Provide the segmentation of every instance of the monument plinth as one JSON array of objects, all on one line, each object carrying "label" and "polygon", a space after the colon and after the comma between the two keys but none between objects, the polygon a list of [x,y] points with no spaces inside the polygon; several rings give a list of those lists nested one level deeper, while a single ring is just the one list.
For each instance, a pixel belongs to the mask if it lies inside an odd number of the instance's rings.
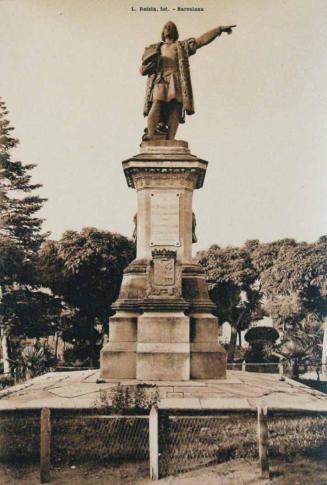
[{"label": "monument plinth", "polygon": [[137,258],[125,269],[119,297],[113,306],[117,313],[110,319],[109,341],[101,351],[101,376],[106,379],[169,380],[211,379],[224,378],[226,374],[226,352],[218,342],[218,321],[212,313],[215,307],[209,298],[204,272],[199,264],[194,263],[192,257],[192,234],[194,238],[194,215],[192,209],[193,191],[202,187],[207,166],[207,162],[191,154],[187,142],[174,140],[152,140],[143,142],[139,154],[123,162],[123,167],[128,185],[137,190]]}]

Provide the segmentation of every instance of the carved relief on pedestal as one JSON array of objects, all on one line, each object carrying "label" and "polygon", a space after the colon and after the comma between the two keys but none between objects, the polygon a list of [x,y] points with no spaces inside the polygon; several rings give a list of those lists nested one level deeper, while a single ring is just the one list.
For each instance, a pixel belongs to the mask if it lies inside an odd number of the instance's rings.
[{"label": "carved relief on pedestal", "polygon": [[147,297],[181,297],[181,264],[176,259],[176,251],[164,249],[156,249],[152,251],[152,258],[148,264],[147,273]]},{"label": "carved relief on pedestal", "polygon": [[147,168],[134,169],[127,171],[126,175],[129,181],[129,186],[134,186],[138,190],[144,188],[159,187],[175,187],[186,188],[192,190],[198,185],[198,179],[203,179],[206,172],[194,169],[172,168],[168,168],[156,167],[158,168],[146,169]]}]

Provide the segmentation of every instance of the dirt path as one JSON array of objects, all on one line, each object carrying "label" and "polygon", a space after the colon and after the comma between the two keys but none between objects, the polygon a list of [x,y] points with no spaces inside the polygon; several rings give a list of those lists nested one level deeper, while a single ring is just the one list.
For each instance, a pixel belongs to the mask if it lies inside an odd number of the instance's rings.
[{"label": "dirt path", "polygon": [[[327,461],[318,461],[306,459],[302,459],[291,462],[283,462],[279,461],[271,466],[272,476],[271,481],[260,479],[258,466],[257,462],[242,460],[236,460],[210,467],[197,470],[174,477],[168,477],[157,482],[163,485],[272,485],[327,485]],[[147,463],[127,463],[119,465],[102,468],[82,466],[76,466],[76,468],[64,468],[52,470],[51,485],[149,485],[154,482],[149,481]],[[19,468],[14,468],[6,466],[0,466],[0,485],[39,485],[39,471],[37,467]]]},{"label": "dirt path", "polygon": [[275,464],[271,464],[271,480],[265,480],[260,478],[259,468],[257,462],[242,460],[236,460],[221,464],[208,468],[195,471],[181,475],[178,477],[170,477],[160,480],[160,483],[167,485],[267,485],[327,485],[327,462],[315,461],[307,459],[303,459],[292,462],[284,463],[279,461]]}]

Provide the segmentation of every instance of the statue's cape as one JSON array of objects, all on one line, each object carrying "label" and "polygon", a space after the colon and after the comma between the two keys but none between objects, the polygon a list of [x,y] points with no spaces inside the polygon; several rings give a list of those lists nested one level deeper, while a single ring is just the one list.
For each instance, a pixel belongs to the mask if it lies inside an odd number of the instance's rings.
[{"label": "statue's cape", "polygon": [[[185,112],[189,115],[194,114],[194,103],[188,56],[195,54],[197,46],[194,37],[183,41],[177,41],[177,47],[179,71],[180,77],[182,96],[182,108],[181,122],[184,122]],[[159,43],[151,45],[145,49],[142,59],[141,73],[144,75],[148,75],[143,113],[146,117],[151,109],[152,101],[152,95],[154,84],[158,70],[160,58],[160,49],[163,43],[159,41]]]}]

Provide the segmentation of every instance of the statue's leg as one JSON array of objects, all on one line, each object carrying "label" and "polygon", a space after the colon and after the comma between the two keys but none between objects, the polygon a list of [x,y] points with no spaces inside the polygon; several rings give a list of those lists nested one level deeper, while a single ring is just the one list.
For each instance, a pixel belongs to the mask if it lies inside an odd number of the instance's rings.
[{"label": "statue's leg", "polygon": [[148,115],[148,136],[150,140],[154,137],[157,124],[159,120],[160,114],[160,101],[154,100]]},{"label": "statue's leg", "polygon": [[181,103],[178,102],[174,100],[169,103],[170,107],[169,112],[170,110],[168,121],[168,139],[171,140],[175,139],[175,137],[179,124],[181,108]]}]

